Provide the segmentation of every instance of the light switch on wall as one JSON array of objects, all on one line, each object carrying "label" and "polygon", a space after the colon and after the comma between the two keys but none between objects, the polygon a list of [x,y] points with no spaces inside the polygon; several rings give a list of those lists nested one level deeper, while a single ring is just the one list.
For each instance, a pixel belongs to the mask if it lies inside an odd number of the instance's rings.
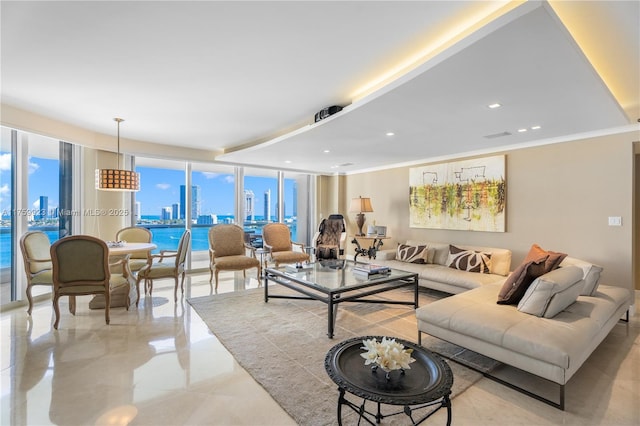
[{"label": "light switch on wall", "polygon": [[618,216],[613,216],[615,217],[608,217],[608,225],[611,226],[622,226],[622,218]]}]

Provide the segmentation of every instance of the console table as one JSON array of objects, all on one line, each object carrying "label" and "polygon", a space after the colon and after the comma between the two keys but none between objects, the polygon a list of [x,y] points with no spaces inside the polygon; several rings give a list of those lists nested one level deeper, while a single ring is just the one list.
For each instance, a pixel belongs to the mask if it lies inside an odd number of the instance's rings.
[{"label": "console table", "polygon": [[[357,425],[363,420],[372,425],[379,423],[383,418],[403,414],[408,415],[412,425],[418,425],[442,408],[447,408],[447,426],[451,425],[452,411],[450,397],[453,380],[453,374],[449,366],[441,357],[414,343],[396,338],[396,342],[403,344],[406,348],[413,349],[412,356],[415,360],[404,373],[399,370],[391,371],[388,380],[384,371],[380,369],[375,370],[365,364],[361,354],[365,352],[362,348],[364,340],[375,338],[380,341],[383,336],[364,336],[346,340],[331,348],[325,358],[325,368],[329,377],[339,386],[339,393],[337,413],[339,425],[342,425],[342,406],[346,405],[359,415]],[[387,414],[381,414],[381,404],[403,406],[402,410]],[[362,404],[358,405],[344,398],[347,392],[363,399]],[[368,400],[377,404],[376,412],[367,411],[365,405]],[[417,410],[421,410],[419,419],[414,419]]]},{"label": "console table", "polygon": [[[351,242],[356,245],[354,259],[354,263],[359,255],[368,256],[369,259],[375,259],[377,252],[383,244],[383,240],[390,239],[390,237],[372,236],[365,236],[367,235],[360,236],[356,235]],[[372,241],[368,247],[362,247],[359,240],[363,240]]]}]

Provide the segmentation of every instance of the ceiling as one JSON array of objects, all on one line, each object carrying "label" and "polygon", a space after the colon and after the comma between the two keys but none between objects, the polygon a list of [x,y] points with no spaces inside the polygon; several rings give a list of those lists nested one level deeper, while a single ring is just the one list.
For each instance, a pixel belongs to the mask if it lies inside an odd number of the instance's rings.
[{"label": "ceiling", "polygon": [[[115,133],[114,117],[124,117],[120,133],[129,140],[176,146],[213,152],[217,161],[330,174],[343,174],[428,161],[469,153],[489,152],[508,147],[557,141],[576,135],[633,127],[640,115],[640,2],[545,2],[437,1],[199,2],[134,1],[124,2],[1,2],[1,103],[109,136]],[[314,113],[330,105],[346,106],[342,112],[314,124]],[[497,101],[501,108],[487,107]]]}]

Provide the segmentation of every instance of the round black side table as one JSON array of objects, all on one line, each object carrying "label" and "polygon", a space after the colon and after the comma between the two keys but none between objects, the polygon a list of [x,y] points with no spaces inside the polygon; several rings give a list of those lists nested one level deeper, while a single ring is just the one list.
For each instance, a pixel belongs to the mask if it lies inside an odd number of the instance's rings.
[{"label": "round black side table", "polygon": [[[339,393],[337,412],[338,422],[342,426],[342,406],[346,405],[359,415],[358,425],[363,418],[369,424],[379,423],[383,418],[405,413],[410,419],[412,425],[418,425],[442,408],[447,408],[447,426],[451,425],[452,411],[450,398],[453,376],[451,369],[445,361],[437,355],[414,343],[396,338],[396,342],[403,344],[407,348],[413,349],[412,356],[416,361],[410,364],[411,368],[405,371],[395,370],[388,375],[381,369],[374,370],[369,366],[365,366],[365,359],[360,355],[366,352],[362,349],[363,340],[374,339],[381,340],[383,336],[365,336],[346,340],[331,348],[325,357],[325,368],[329,376],[338,385]],[[380,409],[382,404],[403,406],[403,410],[383,415]],[[419,419],[414,419],[413,411],[432,406],[434,408]],[[357,405],[344,397],[347,392],[363,399],[361,405]],[[365,409],[366,400],[377,403],[377,412],[373,413]]]}]

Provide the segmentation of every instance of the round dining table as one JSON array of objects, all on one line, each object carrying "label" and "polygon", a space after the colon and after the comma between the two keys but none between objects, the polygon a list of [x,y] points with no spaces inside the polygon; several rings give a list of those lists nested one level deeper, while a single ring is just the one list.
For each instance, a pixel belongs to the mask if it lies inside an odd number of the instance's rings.
[{"label": "round dining table", "polygon": [[[149,252],[157,248],[157,245],[153,243],[137,242],[115,242],[106,241],[109,251],[109,256],[118,256],[140,252]],[[121,307],[128,307],[135,303],[137,299],[137,291],[135,283],[135,278],[131,275],[129,288],[119,289],[115,289],[111,295],[110,308]],[[89,305],[90,309],[104,309],[105,305],[105,300],[103,295],[97,295],[91,300]]]},{"label": "round dining table", "polygon": [[109,255],[117,255],[130,254],[135,252],[150,251],[156,249],[157,245],[153,243],[135,242],[125,242],[121,244],[110,244],[110,242],[106,242],[109,249]]}]

